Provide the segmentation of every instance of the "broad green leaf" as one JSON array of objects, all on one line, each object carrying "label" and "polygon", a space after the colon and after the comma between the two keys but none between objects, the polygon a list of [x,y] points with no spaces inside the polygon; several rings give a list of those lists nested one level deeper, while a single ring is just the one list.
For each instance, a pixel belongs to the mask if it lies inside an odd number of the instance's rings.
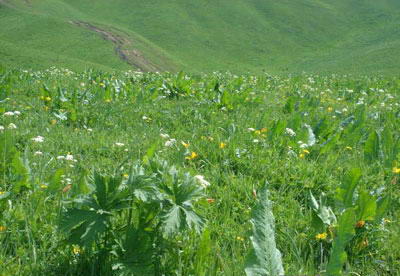
[{"label": "broad green leaf", "polygon": [[358,213],[358,220],[371,221],[375,219],[377,208],[376,198],[368,193],[367,191],[363,190],[359,193],[358,203],[357,201]]},{"label": "broad green leaf", "polygon": [[327,267],[327,271],[326,275],[333,276],[342,275],[342,269],[347,260],[347,254],[345,249],[348,244],[355,235],[354,225],[356,221],[356,215],[354,209],[347,209],[339,218],[336,236],[334,239],[330,257],[329,262]]},{"label": "broad green leaf", "polygon": [[342,207],[346,208],[347,207],[351,207],[353,203],[353,199],[355,190],[361,178],[362,172],[361,174],[361,169],[357,168],[352,168],[348,173],[344,179],[343,183],[337,192],[336,197]]},{"label": "broad green leaf", "polygon": [[364,146],[364,155],[367,160],[371,162],[374,161],[378,160],[379,156],[380,145],[379,136],[377,132],[378,131],[372,131],[369,135],[367,140]]},{"label": "broad green leaf", "polygon": [[196,254],[194,262],[195,275],[202,276],[208,276],[208,273],[211,261],[212,256],[212,243],[209,229],[205,229],[202,235]]},{"label": "broad green leaf", "polygon": [[252,226],[252,236],[250,237],[252,245],[252,249],[247,257],[245,268],[246,275],[251,276],[263,276],[268,275],[273,276],[284,275],[281,254],[279,250],[277,249],[275,239],[275,226],[274,217],[272,211],[272,204],[268,198],[268,194],[267,185],[265,185],[259,193],[259,198],[257,204],[253,210],[251,222]]}]

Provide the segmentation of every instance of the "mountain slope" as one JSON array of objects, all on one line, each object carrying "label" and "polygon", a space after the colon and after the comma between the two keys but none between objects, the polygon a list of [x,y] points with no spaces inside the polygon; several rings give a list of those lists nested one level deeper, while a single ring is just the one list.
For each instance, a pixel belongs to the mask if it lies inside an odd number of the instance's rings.
[{"label": "mountain slope", "polygon": [[[0,0],[0,64],[22,66],[43,67],[51,65],[61,65],[78,69],[89,67],[116,69],[140,68],[144,70],[168,70],[209,71],[214,70],[286,72],[315,71],[397,73],[400,60],[400,0],[334,0],[212,0],[197,1],[179,0],[164,1],[156,0],[44,0],[40,1]],[[87,24],[126,41],[119,45],[92,28],[84,28]],[[120,54],[131,53],[127,60]],[[72,24],[80,21],[84,24]]]}]

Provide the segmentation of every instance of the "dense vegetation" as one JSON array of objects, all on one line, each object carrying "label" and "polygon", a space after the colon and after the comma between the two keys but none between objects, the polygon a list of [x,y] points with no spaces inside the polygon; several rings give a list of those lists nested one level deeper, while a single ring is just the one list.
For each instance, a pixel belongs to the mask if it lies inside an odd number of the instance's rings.
[{"label": "dense vegetation", "polygon": [[244,275],[267,270],[288,275],[340,274],[342,270],[353,275],[398,275],[400,270],[399,231],[400,120],[399,97],[400,82],[398,78],[306,75],[279,77],[266,74],[238,75],[219,73],[197,75],[126,72],[115,74],[86,71],[82,73],[54,68],[42,71],[0,70],[0,165],[0,275]]},{"label": "dense vegetation", "polygon": [[[118,51],[125,50],[125,57],[131,59],[130,64],[139,66],[146,71],[183,70],[193,72],[205,72],[217,70],[240,72],[260,72],[264,70],[269,73],[286,72],[310,72],[397,73],[400,60],[400,2],[396,0],[334,0],[304,0],[290,1],[260,0],[204,0],[200,1],[174,0],[168,1],[144,0],[47,0],[37,1],[15,0],[1,0],[0,8],[0,63],[9,67],[44,69],[54,65],[79,70],[94,68],[108,71],[115,69],[127,70],[130,66],[119,57]],[[118,44],[110,38],[110,34],[121,38],[123,42]],[[78,23],[84,22],[91,25],[83,25]]]}]

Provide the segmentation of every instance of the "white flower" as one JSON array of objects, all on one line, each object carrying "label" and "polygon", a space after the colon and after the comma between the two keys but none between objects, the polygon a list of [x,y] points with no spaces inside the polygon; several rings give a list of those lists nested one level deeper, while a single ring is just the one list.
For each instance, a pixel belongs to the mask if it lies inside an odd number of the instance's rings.
[{"label": "white flower", "polygon": [[258,139],[254,139],[253,142],[254,143],[259,143],[259,140]]},{"label": "white flower", "polygon": [[18,111],[14,111],[14,115],[18,116],[22,113]]},{"label": "white flower", "polygon": [[170,136],[168,134],[164,134],[162,133],[161,132],[160,137],[164,139],[169,139]]},{"label": "white flower", "polygon": [[92,132],[93,130],[90,128],[87,129],[88,132]]},{"label": "white flower", "polygon": [[300,144],[300,148],[303,149],[307,148],[308,146],[309,145],[305,143],[301,143],[303,144]]},{"label": "white flower", "polygon": [[15,124],[11,123],[8,125],[8,129],[16,129],[17,127]]},{"label": "white flower", "polygon": [[246,129],[250,132],[254,132],[256,130],[253,128],[248,128]]},{"label": "white flower", "polygon": [[44,154],[40,151],[36,151],[34,154],[36,156]]},{"label": "white flower", "polygon": [[206,188],[211,185],[211,184],[203,178],[205,177],[201,175],[198,175],[194,176],[194,177],[203,188]]},{"label": "white flower", "polygon": [[167,141],[166,140],[165,145],[166,147],[170,147],[176,144],[176,139],[171,139]]},{"label": "white flower", "polygon": [[68,153],[65,157],[65,160],[70,161],[74,161],[74,159],[73,155],[69,154]]},{"label": "white flower", "polygon": [[38,136],[31,139],[31,140],[35,142],[40,143],[44,142],[44,137],[40,136]]},{"label": "white flower", "polygon": [[291,128],[286,128],[286,130],[285,130],[288,135],[292,137],[297,135],[296,134]]},{"label": "white flower", "polygon": [[120,147],[122,147],[126,144],[123,143],[117,142],[116,141],[115,146]]},{"label": "white flower", "polygon": [[125,148],[124,151],[127,152],[130,150],[127,148]]},{"label": "white flower", "polygon": [[14,116],[15,115],[14,112],[8,111],[10,112],[6,112],[2,115],[7,116]]},{"label": "white flower", "polygon": [[149,118],[148,117],[144,115],[145,116],[142,116],[143,121],[144,120],[148,120]]},{"label": "white flower", "polygon": [[59,160],[64,160],[65,158],[65,156],[57,156],[56,159]]},{"label": "white flower", "polygon": [[344,113],[345,113],[349,110],[347,108],[343,108],[342,111]]},{"label": "white flower", "polygon": [[0,125],[0,131],[3,131],[5,129],[4,126]]}]

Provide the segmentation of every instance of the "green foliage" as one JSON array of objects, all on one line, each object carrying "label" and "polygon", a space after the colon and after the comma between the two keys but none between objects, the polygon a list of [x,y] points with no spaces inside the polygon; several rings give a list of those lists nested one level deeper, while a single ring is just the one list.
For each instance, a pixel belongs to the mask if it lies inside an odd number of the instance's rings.
[{"label": "green foliage", "polygon": [[268,198],[268,185],[266,184],[260,191],[258,197],[259,197],[258,202],[253,211],[251,220],[252,228],[252,236],[250,237],[252,244],[252,248],[247,258],[245,270],[246,275],[269,275],[273,276],[284,275],[281,253],[276,247],[275,236],[275,220],[272,211],[272,206],[271,202]]}]

